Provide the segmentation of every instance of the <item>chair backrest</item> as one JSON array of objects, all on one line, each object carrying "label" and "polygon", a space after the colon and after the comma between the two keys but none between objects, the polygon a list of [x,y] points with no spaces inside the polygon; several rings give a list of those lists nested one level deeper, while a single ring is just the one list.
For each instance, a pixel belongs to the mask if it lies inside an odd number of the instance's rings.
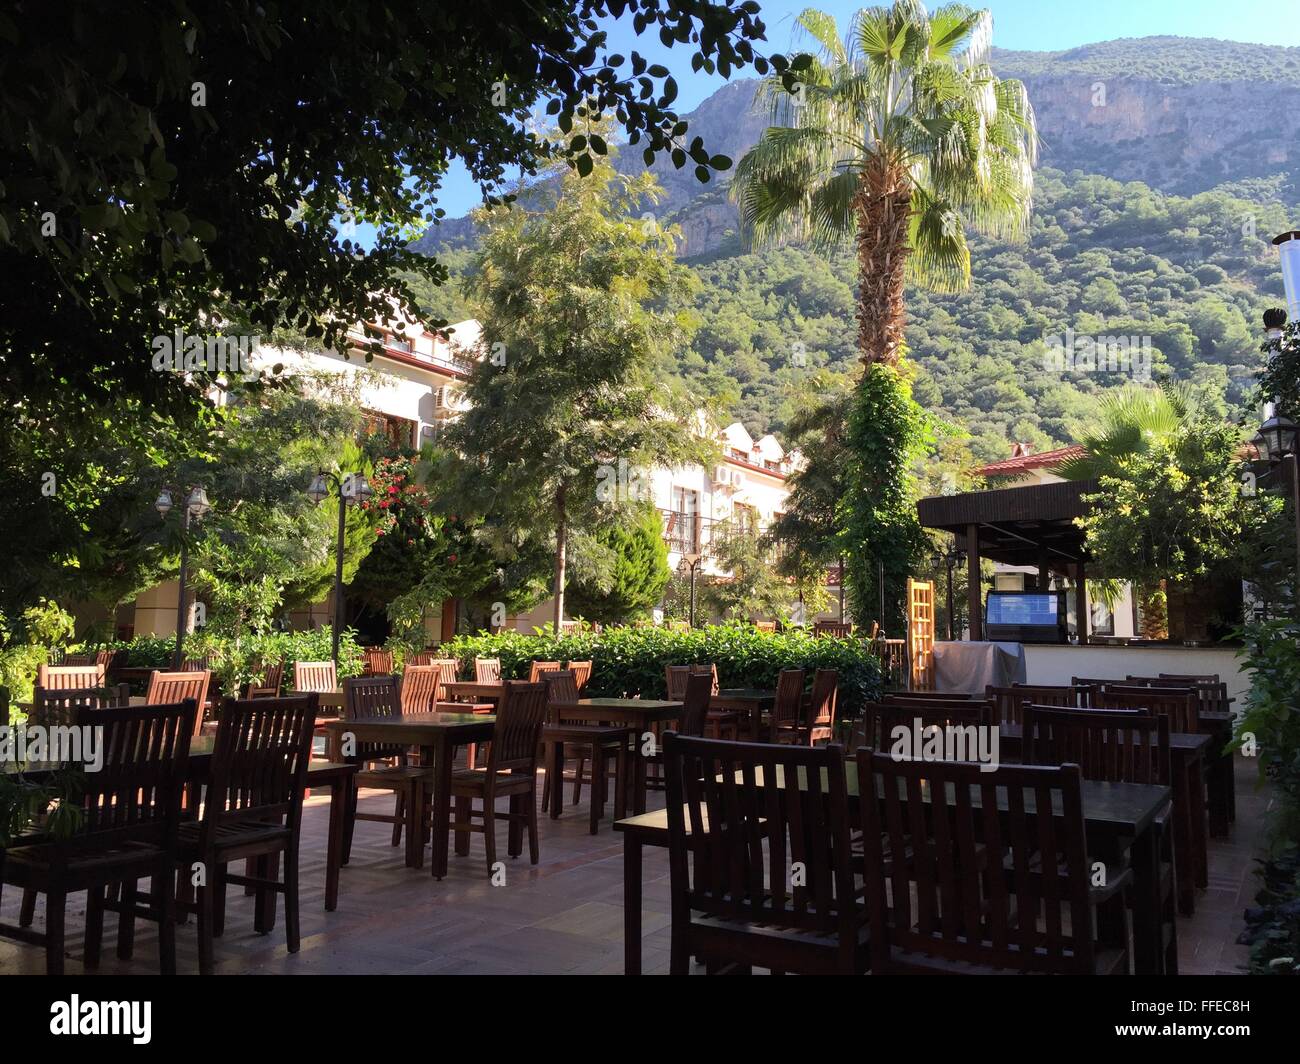
[{"label": "chair backrest", "polygon": [[665,665],[665,675],[666,699],[680,701],[684,696],[687,679],[691,672],[690,666],[684,665]]},{"label": "chair backrest", "polygon": [[294,666],[294,690],[299,694],[314,692],[321,693],[334,692],[339,688],[334,661],[295,661]]},{"label": "chair backrest", "polygon": [[1014,685],[1010,688],[988,685],[985,690],[985,699],[993,704],[996,721],[1019,724],[1023,723],[1022,706],[1028,702],[1044,705],[1075,707],[1079,706],[1079,692],[1073,687]]},{"label": "chair backrest", "polygon": [[72,724],[78,715],[78,710],[83,707],[98,709],[125,707],[130,705],[130,691],[127,683],[113,686],[91,688],[47,690],[39,685],[34,686],[33,693],[32,710],[28,717],[28,723],[32,725],[51,726]]},{"label": "chair backrest", "polygon": [[818,637],[824,636],[838,638],[847,638],[851,633],[852,628],[851,624],[831,621],[819,621],[814,623],[814,635]]},{"label": "chair backrest", "polygon": [[1202,709],[1208,711],[1227,711],[1229,708],[1226,682],[1210,680],[1202,681],[1160,677],[1130,677],[1128,678],[1130,685],[1140,685],[1155,688],[1194,690],[1202,702]]},{"label": "chair backrest", "polygon": [[[673,922],[688,921],[693,913],[835,936],[850,963],[865,916],[855,897],[844,755],[838,744],[822,748],[712,740],[669,732],[663,737]],[[803,875],[792,879],[791,866],[800,863]]]},{"label": "chair backrest", "polygon": [[439,686],[435,695],[435,701],[443,700],[448,697],[444,689],[445,685],[456,682],[458,678],[459,666],[458,658],[434,658],[431,664],[438,669]]},{"label": "chair backrest", "polygon": [[1220,678],[1219,674],[1171,674],[1159,673],[1158,678],[1162,680],[1172,680],[1187,681],[1193,683],[1220,683]]},{"label": "chair backrest", "polygon": [[575,684],[580,695],[584,692],[590,679],[594,663],[591,659],[584,661],[569,661],[566,666],[567,670],[573,672]]},{"label": "chair backrest", "polygon": [[835,722],[838,687],[838,671],[834,669],[816,669],[806,719],[809,742],[813,742],[814,732],[833,731]]},{"label": "chair backrest", "polygon": [[98,664],[52,666],[43,664],[38,667],[37,684],[47,690],[96,688],[105,686],[106,667]]},{"label": "chair backrest", "polygon": [[193,672],[210,671],[215,659],[215,654],[210,653],[203,655],[183,658],[180,671],[187,672]]},{"label": "chair backrest", "polygon": [[1169,742],[1169,717],[1151,714],[1144,709],[1118,710],[1077,709],[1031,705],[1025,709],[1022,761],[1026,764],[1057,765],[1070,763],[1079,765],[1085,779],[1169,785],[1171,781],[1171,758]]},{"label": "chair backrest", "polygon": [[892,700],[925,700],[945,702],[970,700],[979,699],[983,697],[972,693],[954,692],[910,691],[888,692],[887,697]]},{"label": "chair backrest", "polygon": [[406,658],[405,665],[408,667],[412,665],[426,665],[431,663],[437,657],[438,651],[429,649],[414,652]]},{"label": "chair backrest", "polygon": [[771,715],[772,728],[798,727],[802,718],[802,702],[805,678],[805,669],[784,669],[779,672],[775,699]]},{"label": "chair backrest", "polygon": [[98,663],[96,655],[91,653],[79,653],[77,654],[65,654],[57,664],[63,667],[81,667],[92,666]]},{"label": "chair backrest", "polygon": [[547,691],[547,706],[558,703],[572,703],[578,701],[579,695],[575,676],[572,670],[547,671],[543,676],[543,681]]},{"label": "chair backrest", "polygon": [[494,773],[509,770],[515,772],[535,773],[542,729],[547,714],[547,686],[543,683],[529,683],[521,681],[507,681],[504,685],[504,692],[496,712],[492,741],[489,750],[487,772]]},{"label": "chair backrest", "polygon": [[284,664],[282,660],[268,666],[264,665],[259,674],[249,685],[249,697],[280,697],[283,682]]},{"label": "chair backrest", "polygon": [[530,663],[529,683],[540,683],[542,674],[548,671],[558,671],[561,667],[560,661],[534,661]]},{"label": "chair backrest", "polygon": [[200,833],[200,849],[206,849],[217,837],[223,825],[245,822],[298,829],[315,719],[318,711],[318,692],[287,697],[246,700],[223,699],[213,751],[210,783],[205,796]]},{"label": "chair backrest", "polygon": [[[398,679],[394,676],[348,678],[343,681],[344,701],[342,712],[344,720],[379,717],[384,718],[400,717],[403,712]],[[362,761],[404,756],[406,748],[399,744],[358,743],[356,753]],[[407,675],[412,671],[408,666]]]},{"label": "chair backrest", "polygon": [[864,705],[862,715],[863,740],[861,745],[887,751],[893,747],[899,736],[894,729],[903,728],[909,740],[908,750],[916,729],[959,727],[963,728],[995,726],[991,703],[983,701],[942,703],[930,701],[914,701],[892,702],[887,700],[883,703],[868,703]]},{"label": "chair backrest", "polygon": [[474,658],[476,683],[494,683],[501,681],[501,663],[499,658]]},{"label": "chair backrest", "polygon": [[206,702],[211,673],[207,670],[196,671],[167,672],[156,670],[151,673],[146,696],[146,704],[151,705],[173,704],[190,698],[194,699],[199,708],[195,724],[196,735],[203,725],[203,708]]},{"label": "chair backrest", "polygon": [[193,699],[186,699],[178,703],[104,708],[80,706],[74,721],[80,727],[98,729],[102,762],[97,771],[86,771],[78,803],[83,811],[78,842],[105,848],[131,841],[143,841],[173,847],[180,814],[191,741],[201,709]]},{"label": "chair backrest", "polygon": [[394,670],[393,651],[380,647],[367,647],[362,649],[363,657],[363,668],[366,675],[391,675]]},{"label": "chair backrest", "polygon": [[1109,709],[1121,709],[1144,708],[1169,718],[1171,732],[1195,734],[1200,731],[1199,720],[1200,699],[1192,688],[1160,688],[1112,684],[1094,698],[1094,708]]},{"label": "chair backrest", "polygon": [[434,663],[426,665],[409,665],[405,670],[400,682],[400,711],[404,714],[423,714],[433,712],[443,681],[443,670],[441,665]]},{"label": "chair backrest", "polygon": [[712,676],[707,672],[691,672],[687,677],[684,691],[681,700],[683,705],[677,729],[680,734],[699,737],[703,736],[712,694]]},{"label": "chair backrest", "polygon": [[865,861],[865,900],[871,916],[870,943],[873,973],[882,974],[904,969],[950,971],[967,964],[1014,971],[1093,974],[1095,961],[1080,770],[1078,766],[1001,766],[994,770],[967,762],[895,759],[888,754],[860,749],[857,755]]}]

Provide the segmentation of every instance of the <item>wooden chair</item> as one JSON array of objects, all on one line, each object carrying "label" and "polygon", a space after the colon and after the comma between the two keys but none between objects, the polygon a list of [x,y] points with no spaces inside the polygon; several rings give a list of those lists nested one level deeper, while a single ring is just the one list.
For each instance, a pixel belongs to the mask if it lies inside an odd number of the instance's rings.
[{"label": "wooden chair", "polygon": [[864,748],[857,755],[865,859],[865,900],[869,915],[872,974],[917,973],[982,974],[991,973],[1122,974],[1128,972],[1127,944],[1100,950],[1092,937],[1094,907],[1124,894],[1134,879],[1131,870],[1116,870],[1109,876],[1104,898],[1090,887],[1091,863],[1086,852],[1079,766],[1001,766],[989,773],[984,766],[962,762],[904,760]]},{"label": "wooden chair", "polygon": [[[256,930],[270,932],[270,902],[276,892],[284,895],[287,950],[296,954],[300,946],[298,872],[302,803],[319,695],[314,692],[290,697],[223,701],[213,750],[211,774],[200,820],[181,824],[177,846],[183,875],[198,864],[207,871],[206,883],[197,887],[197,901],[179,903],[185,910],[198,912],[199,974],[210,974],[214,968],[213,938],[223,930],[226,885],[253,886],[257,895]],[[233,861],[253,859],[255,875],[231,875],[227,866]],[[283,858],[283,879],[275,871]]]},{"label": "wooden chair", "polygon": [[[86,891],[85,963],[88,970],[98,967],[106,889],[121,884],[118,955],[130,958],[134,920],[139,917],[159,922],[160,973],[175,974],[174,899],[174,849],[181,812],[181,798],[198,707],[192,699],[178,704],[112,708],[78,707],[75,725],[100,729],[103,762],[97,771],[83,773],[83,789],[77,801],[84,814],[77,833],[70,839],[52,840],[39,833],[7,849],[2,869],[3,883],[46,895],[46,932],[10,929],[10,935],[45,948],[47,975],[63,975],[67,894]],[[135,882],[146,877],[153,882],[148,907],[142,909],[136,904]]]},{"label": "wooden chair", "polygon": [[76,716],[76,710],[83,706],[91,708],[117,708],[130,706],[129,684],[121,684],[112,686],[77,689],[64,689],[48,690],[39,685],[33,687],[32,711],[28,716],[28,724],[47,726],[59,724],[71,724]]},{"label": "wooden chair", "polygon": [[575,685],[579,697],[583,697],[591,676],[594,664],[592,660],[585,661],[569,661],[565,668],[573,673]]},{"label": "wooden chair", "polygon": [[476,683],[495,683],[501,681],[501,663],[499,658],[474,658]]},{"label": "wooden chair", "polygon": [[309,662],[295,661],[294,666],[294,690],[296,694],[313,693],[332,693],[339,689],[335,663],[331,661],[313,661]]},{"label": "wooden chair", "polygon": [[755,621],[754,624],[757,631],[765,633],[775,633],[777,629],[777,625],[775,621]]},{"label": "wooden chair", "polygon": [[[1022,761],[1026,764],[1051,765],[1079,764],[1084,779],[1170,786],[1173,782],[1167,717],[1151,715],[1147,710],[1104,710],[1046,707],[1031,704],[1025,707]],[[1158,845],[1162,859],[1158,886],[1162,912],[1161,947],[1165,974],[1178,974],[1175,867],[1187,858],[1186,851],[1175,861],[1174,839],[1184,833],[1171,830],[1167,812],[1157,816]],[[1185,838],[1178,845],[1186,847]]]},{"label": "wooden chair", "polygon": [[80,653],[78,654],[66,654],[57,662],[49,663],[62,667],[85,667],[97,664],[96,655],[92,653]]},{"label": "wooden chair", "polygon": [[365,647],[363,651],[363,675],[391,675],[394,671],[393,651],[380,647]]},{"label": "wooden chair", "polygon": [[834,738],[838,689],[838,671],[833,669],[818,669],[814,674],[813,685],[800,735],[800,745],[815,745],[819,742],[831,742]]},{"label": "wooden chair", "polygon": [[561,667],[561,663],[557,661],[534,661],[530,663],[529,683],[541,683],[542,674],[548,671],[558,671]]},{"label": "wooden chair", "polygon": [[917,727],[923,728],[971,727],[978,728],[994,725],[991,703],[981,701],[942,703],[931,701],[908,701],[895,703],[888,701],[881,703],[866,703],[862,709],[860,746],[886,751],[891,750],[895,745],[897,734],[895,729],[903,727],[910,736]]},{"label": "wooden chair", "polygon": [[970,693],[958,692],[911,691],[888,692],[886,697],[892,700],[938,701],[942,702],[972,700],[982,698],[983,696]]},{"label": "wooden chair", "polygon": [[[685,688],[677,699],[683,702],[682,712],[673,731],[680,735],[704,737],[708,727],[709,703],[712,692],[710,675],[706,671],[690,672],[686,678]],[[662,777],[660,770],[664,763],[662,738],[657,738],[654,750],[643,756],[649,766],[656,766],[656,777]]]},{"label": "wooden chair", "polygon": [[[819,748],[713,740],[669,732],[664,740],[672,917],[670,970],[675,976],[688,974],[691,957],[700,958],[709,973],[747,972],[756,966],[783,973],[818,974],[860,974],[867,968],[867,916],[858,900],[850,854],[850,828],[843,752],[837,744]],[[802,866],[792,878],[792,864]]]},{"label": "wooden chair", "polygon": [[106,666],[95,664],[66,666],[52,666],[43,664],[38,667],[36,684],[47,690],[70,689],[101,688],[105,686]]},{"label": "wooden chair", "polygon": [[847,638],[851,635],[852,625],[847,623],[828,621],[819,621],[814,624],[813,633],[815,637]]},{"label": "wooden chair", "polygon": [[628,751],[636,733],[630,728],[580,721],[560,712],[557,705],[576,702],[579,694],[574,675],[570,669],[544,673],[547,694],[548,716],[542,735],[546,771],[542,799],[543,808],[549,809],[553,820],[559,817],[563,805],[564,762],[571,757],[578,758],[574,775],[573,805],[579,804],[587,760],[592,762],[592,773],[586,780],[592,787],[590,807],[590,833],[596,834],[608,795],[610,770],[614,773],[615,818],[620,820],[625,810]]},{"label": "wooden chair", "polygon": [[[716,665],[711,663],[696,663],[682,666],[671,665],[665,666],[666,699],[681,701],[685,695],[687,678],[694,673],[708,674],[711,679],[711,694],[716,695],[720,691]],[[710,708],[707,713],[705,733],[707,737],[738,739],[740,728],[739,714],[732,710],[717,710]]]},{"label": "wooden chair", "polygon": [[[469,833],[476,832],[484,834],[488,875],[492,876],[496,862],[496,820],[509,822],[508,854],[513,858],[522,852],[523,828],[528,827],[530,862],[537,865],[540,855],[537,828],[537,769],[541,735],[547,712],[545,684],[508,681],[496,715],[486,766],[482,769],[467,769],[452,773],[451,790],[455,803],[455,815],[448,828],[455,834],[455,852],[464,857],[469,851]],[[509,797],[509,812],[496,811],[497,798]],[[423,799],[422,806],[428,816],[430,799]],[[481,809],[472,806],[478,799]],[[483,823],[473,823],[477,815]]]},{"label": "wooden chair", "polygon": [[999,722],[1019,724],[1023,723],[1022,707],[1028,702],[1043,705],[1067,707],[1076,707],[1080,704],[1078,691],[1075,687],[1055,686],[1031,686],[1018,684],[1011,687],[986,686],[984,698],[992,703],[995,711],[995,720]]},{"label": "wooden chair", "polygon": [[[400,705],[402,714],[427,714],[435,711],[435,705],[441,692],[444,675],[443,666],[437,662],[424,665],[408,665],[402,676],[400,684]],[[452,673],[454,679],[454,661]]]},{"label": "wooden chair", "polygon": [[[362,765],[356,776],[344,848],[345,856],[350,853],[353,821],[360,820],[392,824],[391,846],[397,847],[401,841],[403,828],[411,830],[419,811],[419,781],[425,770],[411,762],[407,748],[400,744],[358,743],[352,757]],[[400,717],[404,713],[397,678],[392,676],[344,679],[344,721],[367,717]],[[396,798],[393,815],[357,811],[356,792],[362,788],[392,791]],[[331,759],[343,760],[343,753],[331,752]]]},{"label": "wooden chair", "polygon": [[427,649],[412,653],[406,660],[405,664],[407,668],[413,665],[427,665],[432,663],[438,656],[438,651],[434,649]]},{"label": "wooden chair", "polygon": [[207,670],[199,671],[167,672],[156,670],[151,673],[146,696],[146,704],[151,705],[171,704],[192,698],[200,708],[196,718],[196,736],[201,731],[203,722],[202,707],[206,706],[211,673]]},{"label": "wooden chair", "polygon": [[1200,731],[1199,717],[1200,699],[1192,688],[1154,688],[1135,685],[1112,684],[1094,698],[1095,708],[1123,709],[1128,708],[1148,708],[1154,713],[1169,716],[1171,732],[1195,734]]},{"label": "wooden chair", "polygon": [[779,672],[775,699],[769,722],[769,733],[767,738],[768,742],[799,742],[799,732],[803,722],[803,700],[805,673],[803,669],[784,669]]},{"label": "wooden chair", "polygon": [[281,689],[283,684],[284,662],[277,662],[269,666],[264,666],[260,676],[250,682],[247,689],[246,698],[250,699],[261,698],[277,698],[281,696]]},{"label": "wooden chair", "polygon": [[1159,673],[1158,678],[1162,680],[1169,680],[1186,681],[1192,683],[1220,683],[1220,678],[1219,674],[1171,674]]}]

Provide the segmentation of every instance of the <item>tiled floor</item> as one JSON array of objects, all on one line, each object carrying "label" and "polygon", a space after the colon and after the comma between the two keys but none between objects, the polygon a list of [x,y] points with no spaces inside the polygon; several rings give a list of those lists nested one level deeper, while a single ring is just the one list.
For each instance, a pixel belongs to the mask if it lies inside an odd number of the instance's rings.
[{"label": "tiled floor", "polygon": [[[622,839],[605,822],[597,836],[587,834],[586,796],[579,807],[568,806],[560,821],[541,819],[541,863],[533,868],[524,857],[507,861],[506,883],[493,887],[486,874],[481,837],[474,837],[470,857],[451,857],[448,877],[437,883],[428,872],[404,868],[401,848],[391,848],[386,824],[359,823],[351,863],[342,872],[339,908],[329,915],[322,910],[327,798],[310,798],[304,816],[302,949],[293,956],[285,949],[282,921],[271,935],[260,936],[252,930],[252,900],[232,888],[225,935],[217,941],[218,972],[234,973],[622,973]],[[1179,922],[1181,965],[1183,973],[1235,972],[1247,951],[1233,943],[1257,886],[1252,870],[1268,796],[1254,791],[1254,764],[1237,759],[1238,814],[1231,838],[1210,840],[1209,889],[1198,894],[1196,916]],[[644,881],[644,969],[649,972],[667,971],[669,938],[667,861],[662,851],[646,851]],[[115,919],[107,915],[101,973],[156,972],[156,935],[151,925],[139,924],[135,958],[125,963],[114,956]],[[0,974],[41,973],[45,968],[41,949],[0,940]],[[81,974],[83,906],[80,895],[70,901],[68,973]],[[198,971],[193,923],[177,932],[180,971]],[[19,893],[9,888],[0,904],[0,920],[16,923]],[[361,800],[381,811],[392,805],[391,796],[374,794]],[[505,851],[504,824],[499,849]]]}]

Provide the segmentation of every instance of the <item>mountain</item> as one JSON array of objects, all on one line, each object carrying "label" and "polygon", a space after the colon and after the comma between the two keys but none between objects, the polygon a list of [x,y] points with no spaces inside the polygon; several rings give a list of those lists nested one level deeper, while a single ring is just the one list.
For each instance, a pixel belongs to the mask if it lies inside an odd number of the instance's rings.
[{"label": "mountain", "polygon": [[[977,458],[1003,458],[1012,439],[1046,445],[1070,442],[1072,419],[1087,415],[1094,394],[1127,378],[1113,374],[1057,373],[1045,368],[1045,337],[1079,334],[1148,337],[1154,377],[1188,382],[1225,410],[1246,415],[1258,356],[1259,313],[1281,297],[1279,269],[1268,238],[1300,221],[1300,49],[1173,37],[1110,41],[1056,53],[993,51],[998,75],[1024,79],[1037,114],[1042,144],[1032,237],[1021,247],[973,238],[973,287],[957,297],[910,289],[908,342],[917,368],[917,394],[927,406],[969,434],[969,446]],[[678,370],[702,392],[724,396],[752,431],[779,430],[807,397],[801,390],[818,369],[845,378],[855,367],[852,323],[854,266],[848,251],[823,257],[796,247],[744,253],[724,184],[703,185],[662,159],[655,168],[666,193],[656,212],[682,229],[681,255],[700,275],[699,332]],[[692,135],[700,134],[711,151],[739,159],[761,134],[764,120],[753,111],[754,80],[727,84],[687,117]],[[453,272],[469,268],[472,227],[459,220],[427,233],[417,247],[446,257]],[[428,293],[431,309],[446,309],[460,297],[446,291]],[[617,165],[639,169],[640,155],[626,151]]]}]

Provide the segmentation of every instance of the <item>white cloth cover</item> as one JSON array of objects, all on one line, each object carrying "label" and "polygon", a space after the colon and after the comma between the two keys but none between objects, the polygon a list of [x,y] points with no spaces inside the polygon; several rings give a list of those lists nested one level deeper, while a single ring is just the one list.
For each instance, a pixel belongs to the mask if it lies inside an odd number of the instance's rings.
[{"label": "white cloth cover", "polygon": [[988,685],[1005,687],[1017,682],[1023,683],[1026,679],[1026,667],[1023,646],[1018,642],[955,641],[933,643],[935,689],[939,691],[982,694]]}]

